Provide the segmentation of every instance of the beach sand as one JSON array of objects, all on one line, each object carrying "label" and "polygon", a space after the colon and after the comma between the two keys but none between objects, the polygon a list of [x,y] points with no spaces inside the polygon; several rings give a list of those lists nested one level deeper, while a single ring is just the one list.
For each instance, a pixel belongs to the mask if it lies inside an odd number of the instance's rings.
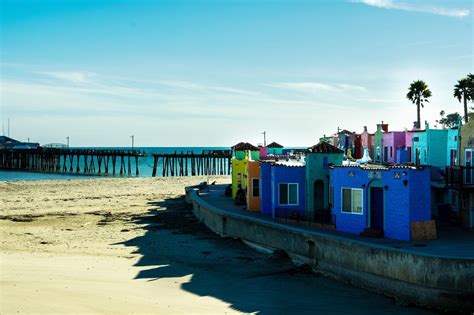
[{"label": "beach sand", "polygon": [[176,314],[220,314],[241,313],[278,314],[319,312],[328,314],[357,313],[380,311],[387,313],[428,313],[424,310],[397,305],[394,300],[316,275],[305,268],[295,266],[286,257],[255,252],[238,240],[223,239],[212,233],[197,221],[182,197],[185,187],[207,179],[221,183],[230,182],[230,177],[189,178],[172,178],[98,179],[0,182],[0,232],[0,314],[27,313]]}]

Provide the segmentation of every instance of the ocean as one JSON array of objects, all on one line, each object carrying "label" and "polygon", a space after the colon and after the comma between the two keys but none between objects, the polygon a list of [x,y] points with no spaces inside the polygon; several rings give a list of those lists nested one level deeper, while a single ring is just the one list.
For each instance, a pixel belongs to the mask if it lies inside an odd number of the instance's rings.
[{"label": "ocean", "polygon": [[[191,151],[197,154],[199,154],[206,150],[229,150],[229,147],[135,147],[134,149],[139,150],[146,153],[147,156],[143,158],[139,158],[139,177],[151,177],[153,165],[153,153],[158,154],[162,154],[178,152],[178,153]],[[99,176],[100,175],[68,174],[52,173],[36,172],[22,171],[0,170],[0,181],[36,180],[60,180],[92,178]],[[71,149],[108,149],[112,150],[116,149],[120,150],[130,150],[130,147],[80,147]],[[113,176],[109,174],[100,176],[105,177],[111,178],[116,177],[136,177],[135,175],[131,176],[126,175],[124,176],[117,175]],[[160,173],[161,165],[158,165],[157,177]],[[134,172],[135,168],[133,163],[132,167]]]}]

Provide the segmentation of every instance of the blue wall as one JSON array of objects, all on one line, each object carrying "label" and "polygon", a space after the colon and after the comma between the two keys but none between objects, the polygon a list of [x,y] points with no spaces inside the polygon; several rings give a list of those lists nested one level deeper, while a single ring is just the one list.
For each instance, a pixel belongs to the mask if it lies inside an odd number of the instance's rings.
[{"label": "blue wall", "polygon": [[271,185],[272,187],[271,180],[271,164],[262,162],[260,165],[261,183],[261,190],[260,194],[261,198],[261,213],[267,215],[272,215],[272,190]]},{"label": "blue wall", "polygon": [[[305,191],[305,167],[292,167],[267,163],[261,163],[261,182],[262,186],[261,197],[261,213],[275,217],[275,209],[278,208],[277,211],[284,213],[292,211],[296,211],[300,214],[302,218],[305,217],[306,198]],[[279,183],[298,183],[298,205],[279,205]]]},{"label": "blue wall", "polygon": [[[332,211],[336,218],[336,230],[360,235],[368,226],[369,218],[369,187],[376,180],[383,186],[388,186],[384,191],[384,237],[402,240],[410,240],[410,222],[431,220],[431,201],[430,172],[429,168],[419,170],[400,168],[393,168],[386,170],[368,170],[357,167],[336,167],[330,170],[330,182],[334,189],[334,206]],[[342,213],[342,187],[363,189],[363,214]],[[396,179],[396,173],[401,177]],[[351,171],[354,176],[349,176]],[[405,179],[407,184],[404,184]]]}]

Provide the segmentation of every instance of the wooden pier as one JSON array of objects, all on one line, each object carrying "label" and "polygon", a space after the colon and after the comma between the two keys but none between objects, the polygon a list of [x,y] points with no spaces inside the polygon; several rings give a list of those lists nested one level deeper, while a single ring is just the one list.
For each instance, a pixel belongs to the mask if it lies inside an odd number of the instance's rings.
[{"label": "wooden pier", "polygon": [[110,174],[115,175],[132,175],[132,164],[135,164],[135,175],[139,176],[139,158],[146,155],[138,150],[113,150],[91,149],[70,149],[44,148],[40,147],[36,149],[0,149],[0,169],[20,170],[44,172],[85,174],[92,175],[106,175]]},{"label": "wooden pier", "polygon": [[231,166],[232,152],[229,150],[209,150],[198,154],[191,152],[186,152],[166,154],[153,154],[154,159],[152,175],[154,177],[157,175],[158,165],[162,165],[161,174],[163,177],[172,176],[191,176],[214,175],[231,175]]}]

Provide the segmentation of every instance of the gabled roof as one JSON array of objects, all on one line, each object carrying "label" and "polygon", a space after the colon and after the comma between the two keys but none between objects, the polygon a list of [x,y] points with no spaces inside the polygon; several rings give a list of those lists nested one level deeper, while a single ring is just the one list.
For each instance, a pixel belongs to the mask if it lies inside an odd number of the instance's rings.
[{"label": "gabled roof", "polygon": [[342,130],[341,130],[337,133],[340,134],[344,134],[342,133],[347,134],[352,134],[354,133],[345,129]]},{"label": "gabled roof", "polygon": [[0,143],[19,143],[20,141],[10,138],[6,136],[0,136]]},{"label": "gabled roof", "polygon": [[343,151],[336,147],[326,142],[322,141],[312,147],[308,148],[308,152],[319,153],[343,153]]},{"label": "gabled roof", "polygon": [[258,148],[247,142],[241,142],[231,147],[234,151],[248,151],[246,150],[254,151],[258,151]]},{"label": "gabled roof", "polygon": [[268,145],[266,146],[269,148],[283,148],[283,146],[275,142],[273,142]]}]

